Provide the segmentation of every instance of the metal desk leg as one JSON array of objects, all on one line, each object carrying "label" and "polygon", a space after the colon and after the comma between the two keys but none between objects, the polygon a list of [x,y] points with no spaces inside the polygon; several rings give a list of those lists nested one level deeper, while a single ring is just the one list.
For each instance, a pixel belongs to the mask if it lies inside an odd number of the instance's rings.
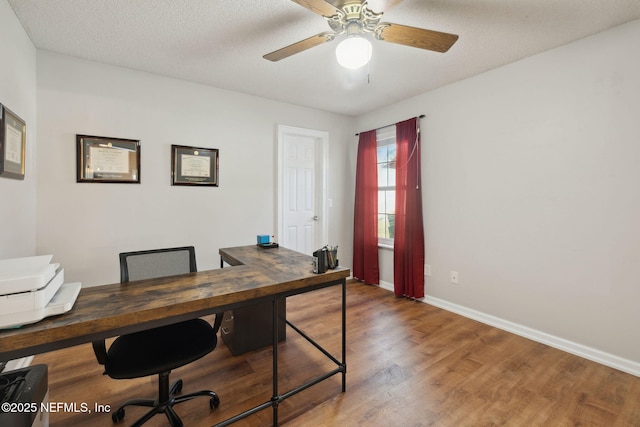
[{"label": "metal desk leg", "polygon": [[272,304],[272,318],[273,322],[272,326],[273,348],[272,352],[273,374],[273,393],[272,397],[273,411],[273,426],[278,426],[278,407],[280,398],[278,388],[278,322],[278,299],[273,297]]},{"label": "metal desk leg", "polygon": [[343,279],[342,282],[342,363],[343,367],[342,376],[342,393],[346,392],[346,279]]}]

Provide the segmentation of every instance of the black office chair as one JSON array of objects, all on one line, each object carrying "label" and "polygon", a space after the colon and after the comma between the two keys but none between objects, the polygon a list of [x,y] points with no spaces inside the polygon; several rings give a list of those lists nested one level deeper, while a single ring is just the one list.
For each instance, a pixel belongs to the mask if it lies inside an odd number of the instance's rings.
[{"label": "black office chair", "polygon": [[[179,379],[169,388],[169,375],[171,370],[188,364],[204,356],[213,350],[217,344],[217,335],[222,318],[222,314],[217,315],[213,327],[203,319],[196,319],[120,336],[111,345],[107,352],[105,341],[93,342],[93,348],[99,363],[105,366],[104,374],[116,379],[129,379],[159,374],[158,399],[132,399],[127,401],[112,414],[113,423],[121,421],[125,414],[124,408],[130,405],[151,407],[151,409],[132,426],[140,426],[158,413],[164,413],[173,427],[184,425],[172,407],[177,404],[201,396],[210,397],[209,408],[214,409],[219,406],[220,400],[216,393],[207,390],[176,396],[182,391],[183,382]],[[121,282],[125,282],[187,273],[196,271],[195,251],[194,246],[120,253]]]}]

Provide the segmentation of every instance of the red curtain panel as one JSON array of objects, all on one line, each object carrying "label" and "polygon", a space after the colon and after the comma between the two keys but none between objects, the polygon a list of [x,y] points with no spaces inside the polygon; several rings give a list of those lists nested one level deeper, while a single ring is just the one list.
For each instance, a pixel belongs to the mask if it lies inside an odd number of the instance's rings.
[{"label": "red curtain panel", "polygon": [[353,269],[352,273],[355,278],[369,284],[379,284],[378,235],[377,225],[378,221],[378,187],[377,164],[377,142],[375,130],[360,133],[359,140],[356,173],[356,180],[354,218]]},{"label": "red curtain panel", "polygon": [[417,117],[396,124],[396,142],[397,146],[396,169],[396,191],[394,253],[394,291],[397,296],[405,296],[413,298],[424,298],[424,261],[425,257],[420,170],[420,136]]}]

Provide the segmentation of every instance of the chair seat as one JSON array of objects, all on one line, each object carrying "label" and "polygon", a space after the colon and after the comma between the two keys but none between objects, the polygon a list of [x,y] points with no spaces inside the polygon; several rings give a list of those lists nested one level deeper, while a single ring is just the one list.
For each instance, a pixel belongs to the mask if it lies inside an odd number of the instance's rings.
[{"label": "chair seat", "polygon": [[130,334],[120,336],[112,343],[107,353],[105,364],[105,373],[115,379],[123,379],[143,377],[169,371],[173,369],[190,363],[202,357],[212,351],[217,346],[217,337],[213,327],[203,319],[194,319],[178,323]]}]

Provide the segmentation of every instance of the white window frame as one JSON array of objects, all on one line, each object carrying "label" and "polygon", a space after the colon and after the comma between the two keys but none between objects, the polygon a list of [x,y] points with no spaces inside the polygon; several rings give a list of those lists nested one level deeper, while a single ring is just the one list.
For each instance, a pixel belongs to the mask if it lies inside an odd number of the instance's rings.
[{"label": "white window frame", "polygon": [[[396,129],[395,125],[391,125],[377,130],[376,133],[377,147],[390,145],[396,144]],[[385,238],[378,236],[378,246],[385,248],[393,248],[394,244],[394,239]],[[396,189],[395,185],[391,186],[378,187],[378,191],[383,190],[387,191]]]}]

